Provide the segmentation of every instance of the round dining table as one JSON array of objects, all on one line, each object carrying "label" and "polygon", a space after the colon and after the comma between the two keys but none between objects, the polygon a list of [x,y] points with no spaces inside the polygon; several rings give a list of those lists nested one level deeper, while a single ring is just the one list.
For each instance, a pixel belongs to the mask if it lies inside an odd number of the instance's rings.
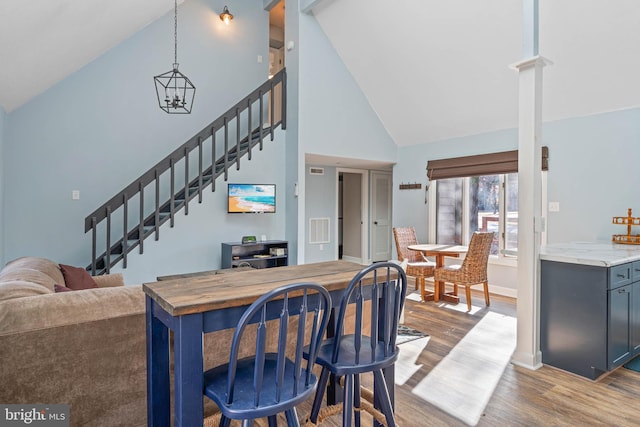
[{"label": "round dining table", "polygon": [[[461,254],[468,252],[468,246],[444,244],[416,244],[406,247],[410,250],[419,251],[425,256],[431,256],[435,257],[436,263],[436,269],[445,266],[445,257],[460,257]],[[459,298],[457,294],[457,286],[454,286],[453,292],[445,292],[445,283],[441,281],[434,284],[434,301],[437,302],[441,300],[453,303],[459,303]]]}]

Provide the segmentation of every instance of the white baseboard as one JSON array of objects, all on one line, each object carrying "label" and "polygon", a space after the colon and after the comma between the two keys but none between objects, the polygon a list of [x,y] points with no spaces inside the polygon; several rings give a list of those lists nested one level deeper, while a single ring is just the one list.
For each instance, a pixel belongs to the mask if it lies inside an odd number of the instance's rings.
[{"label": "white baseboard", "polygon": [[362,258],[358,258],[354,257],[346,256],[343,255],[342,260],[359,264],[363,264],[363,262]]}]

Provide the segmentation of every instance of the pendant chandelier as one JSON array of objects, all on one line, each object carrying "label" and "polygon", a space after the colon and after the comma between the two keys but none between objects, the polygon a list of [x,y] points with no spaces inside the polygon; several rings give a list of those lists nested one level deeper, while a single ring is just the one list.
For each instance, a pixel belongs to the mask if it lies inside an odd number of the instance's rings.
[{"label": "pendant chandelier", "polygon": [[177,0],[174,0],[174,61],[172,70],[154,77],[156,91],[160,108],[170,114],[189,114],[191,111],[195,94],[195,87],[189,79],[178,70],[177,53]]}]

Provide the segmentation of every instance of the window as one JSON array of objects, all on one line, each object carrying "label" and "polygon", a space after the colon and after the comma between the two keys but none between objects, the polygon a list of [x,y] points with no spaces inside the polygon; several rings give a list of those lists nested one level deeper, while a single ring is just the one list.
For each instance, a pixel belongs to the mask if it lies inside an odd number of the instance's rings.
[{"label": "window", "polygon": [[[430,160],[427,165],[427,174],[435,191],[430,191],[430,236],[435,235],[435,242],[442,244],[456,244],[467,245],[474,231],[492,231],[496,234],[490,254],[503,258],[515,258],[518,241],[518,150],[512,151],[477,155],[446,159]],[[541,147],[543,179],[548,166],[548,147]]]},{"label": "window", "polygon": [[435,225],[436,231],[436,243],[445,244],[468,244],[472,235],[476,231],[491,231],[495,233],[494,241],[491,251],[491,255],[499,255],[506,249],[517,250],[518,192],[517,173],[475,176],[463,178],[452,178],[435,181],[436,195]]}]

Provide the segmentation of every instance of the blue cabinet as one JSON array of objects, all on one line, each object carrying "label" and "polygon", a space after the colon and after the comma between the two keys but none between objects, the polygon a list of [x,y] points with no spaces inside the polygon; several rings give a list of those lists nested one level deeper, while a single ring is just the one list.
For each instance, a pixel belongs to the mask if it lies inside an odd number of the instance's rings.
[{"label": "blue cabinet", "polygon": [[541,260],[540,338],[543,363],[592,379],[625,363],[640,352],[640,261],[609,267],[605,267]]}]

